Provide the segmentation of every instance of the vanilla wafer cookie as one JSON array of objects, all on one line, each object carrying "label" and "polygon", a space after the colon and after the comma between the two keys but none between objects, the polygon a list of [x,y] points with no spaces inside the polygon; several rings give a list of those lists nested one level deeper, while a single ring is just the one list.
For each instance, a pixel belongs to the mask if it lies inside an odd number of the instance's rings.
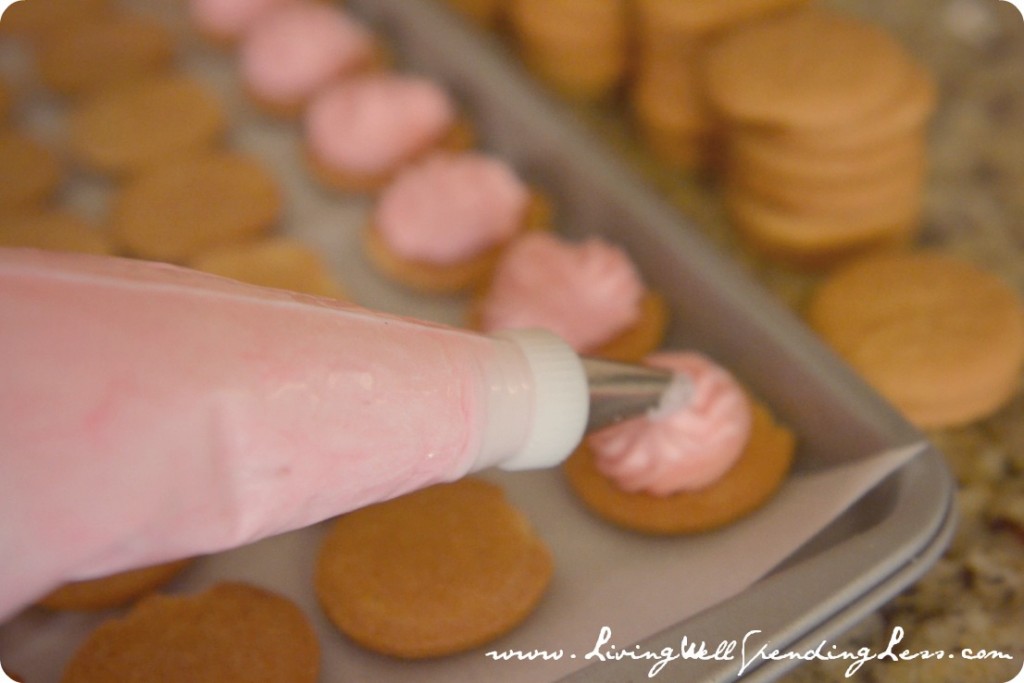
[{"label": "vanilla wafer cookie", "polygon": [[187,75],[171,74],[151,77],[119,87],[103,90],[79,103],[71,110],[69,120],[69,144],[73,158],[84,168],[100,173],[124,176],[213,147],[227,127],[226,115],[216,94],[200,82]]},{"label": "vanilla wafer cookie", "polygon": [[145,17],[124,12],[95,18],[62,28],[43,42],[37,51],[37,70],[43,84],[55,91],[65,95],[80,96],[170,68],[175,52],[175,42],[170,30],[161,22]]},{"label": "vanilla wafer cookie", "polygon": [[389,655],[414,659],[452,654],[479,646],[514,628],[532,612],[544,594],[553,573],[552,558],[546,546],[498,486],[474,477],[447,484],[441,484],[338,517],[325,539],[317,561],[315,580],[316,593],[327,615],[342,633],[366,648]]},{"label": "vanilla wafer cookie", "polygon": [[84,640],[69,662],[61,679],[62,683],[147,683],[153,681],[191,681],[197,683],[229,683],[285,681],[292,683],[316,683],[319,672],[319,643],[306,615],[290,599],[261,588],[237,582],[219,583],[200,593],[188,595],[152,595],[137,603],[126,615],[105,621]]},{"label": "vanilla wafer cookie", "polygon": [[273,229],[281,209],[282,195],[276,178],[259,159],[242,153],[226,151],[211,151],[151,169],[136,176],[117,190],[111,200],[110,229],[114,238],[132,254],[147,259],[183,263],[207,250],[261,237]]},{"label": "vanilla wafer cookie", "polygon": [[1024,307],[1019,294],[999,278],[962,259],[932,251],[909,250],[872,255],[851,263],[831,274],[813,294],[806,313],[810,325],[857,371],[912,422],[923,428],[939,428],[965,424],[993,413],[1018,390],[1024,357]]}]

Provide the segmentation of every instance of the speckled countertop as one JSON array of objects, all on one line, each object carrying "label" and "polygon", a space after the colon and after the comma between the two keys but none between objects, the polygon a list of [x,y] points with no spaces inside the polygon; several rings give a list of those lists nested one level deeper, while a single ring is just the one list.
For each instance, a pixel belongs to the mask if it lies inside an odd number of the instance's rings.
[{"label": "speckled countertop", "polygon": [[[814,662],[799,667],[782,679],[787,683],[857,680],[865,682],[1005,683],[1024,667],[1024,392],[1019,391],[1009,405],[990,418],[965,428],[930,433],[958,479],[959,529],[950,549],[924,578],[847,634],[836,647],[850,652],[866,646],[875,652],[884,652],[898,627],[905,635],[895,650],[921,654],[912,661],[872,661],[847,677],[848,661]],[[927,190],[925,224],[920,244],[945,249],[996,273],[1024,294],[1024,20],[1012,5],[1001,0],[829,0],[822,3],[890,27],[920,61],[931,68],[940,87],[940,100],[931,131],[931,173]],[[710,236],[748,265],[757,278],[797,310],[819,276],[795,273],[747,254],[726,225],[712,184],[660,169],[639,152],[615,114],[583,107],[577,111],[668,194]],[[1009,653],[1014,659],[968,660],[963,648]]]},{"label": "speckled countertop", "polygon": [[[1024,21],[1014,6],[1000,0],[837,0],[834,5],[879,21],[893,29],[921,61],[932,68],[940,86],[940,104],[933,123],[931,143],[932,168],[926,200],[926,220],[921,242],[958,254],[1001,276],[1024,293]],[[897,626],[904,629],[906,650],[946,652],[943,658],[867,665],[854,676],[861,681],[952,683],[1001,683],[1010,680],[1024,666],[1024,392],[1019,391],[1013,401],[993,417],[965,428],[930,434],[959,481],[960,526],[950,550],[922,580],[849,635],[850,643],[884,650]],[[847,680],[843,663],[817,663],[797,669],[786,682]],[[1014,655],[1013,662],[994,659],[972,662],[963,656],[962,648],[997,650]]]}]

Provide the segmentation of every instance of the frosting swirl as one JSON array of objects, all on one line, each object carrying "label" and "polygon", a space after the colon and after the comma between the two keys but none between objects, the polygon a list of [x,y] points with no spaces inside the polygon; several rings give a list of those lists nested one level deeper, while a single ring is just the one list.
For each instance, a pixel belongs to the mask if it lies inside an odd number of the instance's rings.
[{"label": "frosting swirl", "polygon": [[395,253],[407,259],[445,265],[462,262],[511,238],[522,225],[529,198],[528,188],[502,160],[477,152],[449,153],[440,152],[402,170],[381,193],[374,215],[374,225]]},{"label": "frosting swirl", "polygon": [[481,326],[486,333],[504,329],[538,327],[547,329],[562,337],[577,353],[590,351],[635,324],[640,317],[640,304],[646,288],[628,256],[623,250],[596,237],[574,244],[547,233],[529,233],[510,245],[497,267],[491,286],[481,308]]},{"label": "frosting swirl", "polygon": [[245,35],[240,50],[240,69],[243,79],[254,94],[270,101],[288,104],[302,102],[335,76],[351,72],[369,62],[373,53],[373,37],[369,30],[334,5],[308,0],[295,0],[272,10],[261,17]]},{"label": "frosting swirl", "polygon": [[743,389],[728,372],[703,355],[692,352],[657,353],[647,359],[648,365],[669,369],[688,379],[683,392],[668,392],[661,407],[646,416],[625,421],[596,432],[588,437],[588,443],[594,455],[596,468],[626,492],[641,492],[659,496],[701,489],[714,483],[732,467],[740,457],[749,437],[752,420],[749,401]]},{"label": "frosting swirl", "polygon": [[188,12],[190,20],[203,31],[223,40],[234,40],[244,34],[260,16],[272,8],[294,0],[188,0]]},{"label": "frosting swirl", "polygon": [[305,123],[306,142],[312,152],[326,165],[340,170],[371,174],[386,173],[401,163],[424,150],[443,136],[455,124],[456,110],[448,94],[436,83],[426,78],[395,73],[380,73],[352,77],[327,87],[316,94],[307,109]]}]

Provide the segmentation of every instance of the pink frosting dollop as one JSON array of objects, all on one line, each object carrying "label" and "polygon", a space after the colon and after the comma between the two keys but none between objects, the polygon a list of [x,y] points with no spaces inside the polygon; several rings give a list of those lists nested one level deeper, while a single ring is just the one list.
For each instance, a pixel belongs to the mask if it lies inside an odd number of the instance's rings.
[{"label": "pink frosting dollop", "polygon": [[503,329],[539,327],[555,332],[579,353],[590,351],[634,325],[640,317],[640,304],[646,288],[630,258],[621,248],[593,236],[576,244],[548,233],[530,233],[514,241],[508,248],[498,265],[481,309],[481,325],[487,333]]},{"label": "pink frosting dollop", "polygon": [[298,0],[276,8],[261,16],[243,38],[239,54],[241,75],[246,85],[254,95],[269,102],[285,104],[301,103],[332,79],[353,72],[369,63],[372,57],[374,45],[373,34],[341,8],[315,0]]},{"label": "pink frosting dollop", "polygon": [[310,152],[322,163],[338,171],[372,174],[386,173],[438,141],[456,122],[456,109],[448,93],[438,83],[423,77],[390,72],[355,76],[326,87],[315,95],[308,106],[305,119],[305,139]]},{"label": "pink frosting dollop", "polygon": [[462,262],[510,239],[522,227],[529,198],[529,189],[504,161],[480,152],[438,152],[402,170],[381,193],[373,217],[374,225],[394,252],[407,259],[445,265]]},{"label": "pink frosting dollop", "polygon": [[260,17],[271,9],[295,0],[188,0],[188,12],[190,20],[195,26],[206,33],[224,40],[235,40],[244,34],[255,22]]},{"label": "pink frosting dollop", "polygon": [[649,365],[674,371],[681,380],[675,392],[667,392],[661,406],[645,416],[631,419],[603,429],[589,436],[587,442],[593,453],[598,470],[625,491],[665,496],[684,491],[700,490],[718,481],[739,459],[748,441],[752,422],[751,406],[743,389],[730,373],[703,355],[693,352],[669,352],[652,355],[646,360]]}]

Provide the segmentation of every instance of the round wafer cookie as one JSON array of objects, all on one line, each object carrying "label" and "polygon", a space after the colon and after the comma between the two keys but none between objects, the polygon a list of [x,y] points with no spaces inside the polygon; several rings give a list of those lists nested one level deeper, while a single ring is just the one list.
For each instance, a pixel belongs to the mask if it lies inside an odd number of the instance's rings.
[{"label": "round wafer cookie", "polygon": [[732,223],[753,247],[766,255],[799,267],[819,268],[833,266],[840,261],[872,249],[909,243],[919,232],[920,199],[897,206],[874,206],[865,211],[839,212],[784,208],[747,193],[727,187],[725,199],[726,209]]},{"label": "round wafer cookie", "polygon": [[54,151],[34,138],[13,129],[0,132],[0,209],[6,212],[38,206],[53,195],[63,179],[63,170],[60,160]]},{"label": "round wafer cookie", "polygon": [[193,562],[190,558],[127,571],[100,578],[67,583],[40,599],[36,604],[47,609],[59,611],[84,611],[99,610],[124,605],[163,586],[175,578]]},{"label": "round wafer cookie", "polygon": [[681,168],[693,168],[707,165],[712,159],[719,131],[717,124],[704,96],[699,64],[699,55],[695,54],[689,58],[683,57],[678,62],[666,64],[653,58],[645,59],[642,54],[629,88],[628,97],[634,119],[641,135],[649,150],[664,163]]},{"label": "round wafer cookie", "polygon": [[61,209],[45,209],[41,210],[24,212],[6,216],[0,221],[0,245],[12,247],[29,247],[49,250],[99,254],[112,254],[117,251],[114,241],[107,233],[83,218],[67,210]]},{"label": "round wafer cookie", "polygon": [[783,179],[765,174],[737,173],[729,176],[728,181],[737,190],[784,209],[813,213],[831,213],[837,216],[848,214],[877,214],[883,211],[891,215],[905,215],[920,209],[926,175],[924,167],[907,166],[889,168],[885,173],[873,176],[866,176],[853,180],[826,182],[821,179],[801,183],[792,179]]},{"label": "round wafer cookie", "polygon": [[283,237],[272,237],[265,239],[223,246],[201,253],[189,262],[189,266],[203,271],[256,285],[339,299],[345,298],[344,288],[331,274],[320,255],[312,249],[294,239]]},{"label": "round wafer cookie", "polygon": [[913,79],[914,65],[899,42],[881,26],[822,9],[808,8],[744,25],[730,32],[708,50],[705,63],[707,91],[712,104],[728,121],[784,127],[829,127],[848,124],[878,111]]},{"label": "round wafer cookie", "polygon": [[61,29],[44,41],[37,52],[37,68],[40,79],[48,87],[64,95],[82,95],[157,72],[171,65],[175,49],[173,37],[165,25],[155,20],[126,13],[117,13],[81,22]]},{"label": "round wafer cookie", "polygon": [[537,606],[553,572],[551,554],[524,517],[505,497],[499,486],[473,477],[449,484],[441,484],[338,517],[324,541],[317,562],[315,578],[317,597],[331,621],[355,642],[371,650],[404,658],[425,658],[451,654],[484,644],[520,624]]},{"label": "round wafer cookie", "polygon": [[493,28],[503,19],[507,9],[505,0],[446,0],[446,4],[450,6],[453,10],[484,27]]},{"label": "round wafer cookie", "polygon": [[923,132],[893,139],[884,145],[867,148],[845,150],[841,152],[818,151],[788,145],[778,137],[749,130],[736,130],[729,133],[727,148],[727,173],[729,177],[746,178],[757,176],[780,183],[813,185],[863,181],[900,172],[923,172],[927,164],[927,143]]},{"label": "round wafer cookie", "polygon": [[791,469],[795,448],[795,437],[789,429],[778,424],[763,404],[751,401],[753,422],[749,439],[739,460],[715,483],[695,491],[685,491],[665,496],[626,492],[598,470],[592,454],[585,441],[562,466],[568,485],[590,511],[606,521],[629,530],[655,535],[675,535],[705,532],[721,527],[737,520],[759,508],[774,495]]},{"label": "round wafer cookie", "polygon": [[887,101],[876,111],[868,113],[863,119],[838,127],[809,125],[796,129],[784,129],[774,131],[778,143],[792,150],[805,150],[820,154],[829,153],[857,152],[866,149],[889,146],[903,139],[923,137],[938,101],[938,90],[933,75],[919,63],[911,63],[909,78],[892,99]]},{"label": "round wafer cookie", "polygon": [[41,40],[61,29],[110,12],[112,4],[111,0],[46,0],[42,2],[20,0],[12,4],[3,12],[0,24],[0,35],[12,35],[35,41]]},{"label": "round wafer cookie", "polygon": [[[807,0],[732,0],[726,2],[685,1],[675,0],[635,0],[635,11],[642,41],[653,37],[694,33],[704,33],[798,7],[807,4]],[[651,47],[650,43],[645,43],[645,47]]]},{"label": "round wafer cookie", "polygon": [[4,78],[0,78],[0,125],[7,123],[14,107],[15,95],[12,87]]},{"label": "round wafer cookie", "polygon": [[272,228],[280,212],[282,197],[277,181],[259,159],[237,152],[213,151],[164,165],[139,174],[120,188],[112,198],[109,227],[116,240],[134,255],[148,259],[183,263],[207,250],[263,236]]},{"label": "round wafer cookie", "polygon": [[225,114],[218,98],[202,84],[189,76],[174,74],[163,76],[153,76],[120,87],[104,90],[78,104],[72,109],[69,119],[69,143],[73,158],[86,168],[101,173],[120,175],[132,173],[212,147],[226,128]]},{"label": "round wafer cookie", "polygon": [[125,616],[108,620],[95,629],[81,644],[64,671],[61,683],[150,683],[154,681],[188,681],[192,683],[314,683],[318,680],[320,651],[316,636],[305,614],[289,599],[258,587],[235,582],[218,584],[200,593],[191,595],[152,595],[139,602]]},{"label": "round wafer cookie", "polygon": [[1005,403],[1018,390],[1024,357],[1024,308],[1019,293],[993,275],[957,257],[925,250],[870,255],[834,271],[811,296],[807,311],[808,322],[828,344],[913,423],[925,429],[962,425],[989,415]]},{"label": "round wafer cookie", "polygon": [[628,52],[628,35],[627,4],[621,0],[512,0],[508,9],[508,16],[524,61],[537,74],[563,94],[584,99],[597,99],[607,95],[618,86],[626,73]]}]

